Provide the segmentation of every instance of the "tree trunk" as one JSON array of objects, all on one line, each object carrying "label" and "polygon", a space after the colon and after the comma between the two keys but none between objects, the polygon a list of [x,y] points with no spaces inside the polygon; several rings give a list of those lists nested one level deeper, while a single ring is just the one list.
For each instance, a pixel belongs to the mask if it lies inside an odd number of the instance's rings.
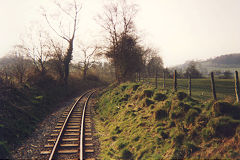
[{"label": "tree trunk", "polygon": [[83,70],[83,79],[86,80],[87,70],[86,65]]},{"label": "tree trunk", "polygon": [[73,39],[70,39],[69,41],[69,45],[66,56],[64,58],[64,81],[65,85],[68,85],[69,69],[69,65],[72,58],[73,44]]}]

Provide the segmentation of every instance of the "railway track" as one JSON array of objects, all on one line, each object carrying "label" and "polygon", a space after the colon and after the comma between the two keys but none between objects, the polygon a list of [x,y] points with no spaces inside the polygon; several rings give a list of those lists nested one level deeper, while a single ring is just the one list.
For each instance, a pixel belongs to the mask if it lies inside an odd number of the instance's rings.
[{"label": "railway track", "polygon": [[45,156],[44,159],[48,158],[49,160],[56,159],[78,159],[82,160],[84,159],[93,160],[94,158],[92,157],[94,152],[92,140],[91,120],[90,115],[90,109],[87,105],[92,95],[96,91],[90,90],[81,95],[77,100],[70,110],[66,110],[63,114],[61,118],[58,122],[52,134],[46,145],[44,146],[45,150],[40,153]]}]

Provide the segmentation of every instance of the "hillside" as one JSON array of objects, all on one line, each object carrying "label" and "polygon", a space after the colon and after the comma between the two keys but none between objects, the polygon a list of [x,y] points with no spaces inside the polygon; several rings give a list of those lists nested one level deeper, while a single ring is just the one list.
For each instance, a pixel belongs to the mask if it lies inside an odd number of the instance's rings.
[{"label": "hillside", "polygon": [[[206,74],[207,73],[211,71],[217,70],[222,71],[228,71],[226,70],[233,71],[238,70],[240,67],[240,53],[236,53],[234,54],[229,54],[218,56],[219,57],[211,58],[206,60],[200,61],[196,61],[197,66],[200,71]],[[184,63],[184,64],[173,67],[176,68],[185,70],[187,67],[190,61],[188,61]]]},{"label": "hillside", "polygon": [[118,86],[111,86],[105,90],[99,98],[99,102],[96,108],[96,123],[101,145],[101,150],[100,159],[183,159],[214,159],[225,158],[236,159],[240,159],[240,150],[239,146],[240,134],[240,106],[226,102],[216,101],[218,102],[208,101],[202,103],[189,97],[185,93],[181,92],[176,93],[165,90],[155,89],[145,84],[129,83],[125,83]]}]

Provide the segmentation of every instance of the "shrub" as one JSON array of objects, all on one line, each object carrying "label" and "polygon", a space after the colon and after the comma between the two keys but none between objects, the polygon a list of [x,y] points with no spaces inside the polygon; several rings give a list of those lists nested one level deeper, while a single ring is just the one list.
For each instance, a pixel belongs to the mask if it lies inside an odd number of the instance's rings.
[{"label": "shrub", "polygon": [[178,106],[173,108],[175,109],[171,111],[170,114],[170,119],[176,119],[184,117],[185,111],[180,107]]},{"label": "shrub", "polygon": [[121,159],[128,160],[132,159],[132,155],[133,156],[131,152],[129,150],[125,149],[121,152]]},{"label": "shrub", "polygon": [[156,111],[154,115],[155,120],[160,120],[168,116],[167,111],[160,109]]},{"label": "shrub", "polygon": [[100,81],[99,77],[93,74],[90,74],[86,76],[86,80],[99,81]]},{"label": "shrub", "polygon": [[146,97],[151,98],[153,95],[153,91],[151,90],[144,90],[143,92],[143,96]]},{"label": "shrub", "polygon": [[230,117],[222,116],[223,117],[214,118],[209,121],[208,126],[212,128],[213,128],[214,132],[214,136],[219,137],[230,137],[234,135],[236,130],[236,128],[240,123],[240,121],[238,120],[234,120]]},{"label": "shrub", "polygon": [[240,119],[240,107],[236,106],[234,106],[226,102],[218,102],[214,103],[212,108],[213,110],[214,116],[224,116],[222,115],[230,116],[236,119]]},{"label": "shrub", "polygon": [[192,107],[190,106],[189,105],[182,102],[181,102],[177,105],[180,107],[182,107],[180,108],[186,112]]},{"label": "shrub", "polygon": [[195,109],[190,109],[187,113],[185,117],[185,120],[187,123],[188,124],[194,123],[195,118],[199,115],[198,111]]},{"label": "shrub", "polygon": [[184,146],[186,146],[186,150],[187,156],[189,156],[193,153],[199,150],[200,148],[195,145],[191,143],[188,143]]},{"label": "shrub", "polygon": [[172,140],[175,145],[178,146],[182,145],[184,138],[184,133],[182,132],[177,132],[173,138]]},{"label": "shrub", "polygon": [[177,98],[180,100],[182,100],[186,98],[187,96],[187,94],[183,92],[178,92],[177,94]]},{"label": "shrub", "polygon": [[163,139],[167,139],[169,136],[169,134],[168,133],[163,131],[162,129],[160,132],[160,134]]},{"label": "shrub", "polygon": [[154,101],[151,100],[147,98],[144,100],[144,106],[151,106],[149,105],[154,104]]},{"label": "shrub", "polygon": [[167,99],[166,95],[161,93],[156,93],[154,97],[154,100],[161,101],[163,101]]}]

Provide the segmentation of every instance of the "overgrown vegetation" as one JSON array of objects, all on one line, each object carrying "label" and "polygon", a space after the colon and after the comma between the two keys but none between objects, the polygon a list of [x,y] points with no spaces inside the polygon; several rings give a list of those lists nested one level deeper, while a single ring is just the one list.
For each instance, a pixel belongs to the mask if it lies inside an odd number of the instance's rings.
[{"label": "overgrown vegetation", "polygon": [[3,83],[0,83],[0,159],[9,158],[9,151],[11,150],[30,135],[34,131],[37,124],[45,118],[49,114],[55,110],[57,105],[56,104],[68,97],[81,92],[90,88],[94,88],[103,84],[99,81],[90,80],[86,81],[81,80],[77,78],[70,77],[68,87],[62,85],[58,83],[54,80],[48,77],[40,78],[36,79],[31,83],[26,83],[18,86],[12,85],[7,85]]},{"label": "overgrown vegetation", "polygon": [[[219,101],[215,102],[210,100],[204,103],[196,100],[188,96],[182,92],[175,93],[168,90],[153,89],[152,85],[133,83],[125,83],[116,87],[112,86],[105,90],[99,98],[99,102],[96,108],[97,118],[97,129],[100,137],[101,149],[100,159],[189,159],[215,159],[219,158],[230,159],[240,159],[240,153],[239,142],[240,138],[240,106],[237,104],[231,104],[227,102]],[[123,98],[128,96],[128,102]]]}]

